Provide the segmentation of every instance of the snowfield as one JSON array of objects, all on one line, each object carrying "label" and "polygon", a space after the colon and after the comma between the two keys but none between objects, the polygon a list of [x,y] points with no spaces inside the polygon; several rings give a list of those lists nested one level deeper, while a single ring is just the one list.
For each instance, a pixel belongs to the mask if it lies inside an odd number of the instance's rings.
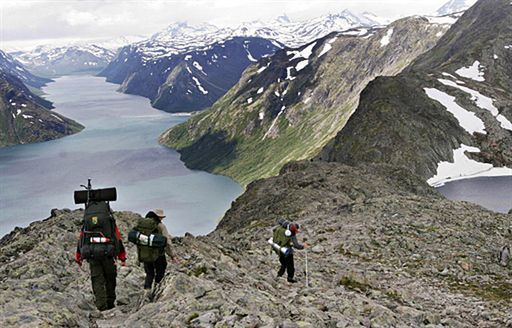
[{"label": "snowfield", "polygon": [[462,144],[460,148],[456,149],[453,154],[454,162],[442,162],[438,164],[437,174],[428,180],[426,181],[432,186],[439,187],[448,182],[458,180],[477,177],[502,176],[508,176],[512,175],[512,169],[505,167],[495,167],[491,164],[478,162],[467,157],[465,152],[470,152],[477,153],[481,151],[478,148],[469,146]]}]

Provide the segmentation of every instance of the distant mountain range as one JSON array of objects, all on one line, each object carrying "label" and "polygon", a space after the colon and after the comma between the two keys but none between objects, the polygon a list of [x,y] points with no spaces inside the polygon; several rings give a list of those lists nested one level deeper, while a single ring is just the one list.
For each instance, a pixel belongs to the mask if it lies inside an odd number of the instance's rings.
[{"label": "distant mountain range", "polygon": [[242,24],[235,28],[219,28],[210,24],[189,25],[185,22],[175,23],[148,39],[124,47],[112,61],[99,75],[107,77],[107,81],[121,84],[120,91],[149,97],[154,107],[171,112],[183,112],[200,110],[210,106],[236,84],[244,70],[251,64],[285,46],[299,46],[335,31],[341,31],[356,27],[368,27],[380,25],[385,21],[369,13],[357,15],[346,10],[339,14],[323,16],[312,20],[297,22],[293,22],[285,14],[270,22],[255,21]]},{"label": "distant mountain range", "polygon": [[38,75],[52,77],[64,75],[86,73],[97,73],[107,66],[110,61],[114,58],[118,49],[127,44],[140,40],[142,37],[120,37],[120,38],[100,40],[75,42],[70,44],[55,44],[41,45],[29,50],[17,50],[19,51],[10,52],[32,72]]},{"label": "distant mountain range", "polygon": [[472,5],[476,3],[476,0],[450,0],[440,8],[437,10],[436,14],[440,16],[447,15],[455,13],[464,11],[471,7]]}]

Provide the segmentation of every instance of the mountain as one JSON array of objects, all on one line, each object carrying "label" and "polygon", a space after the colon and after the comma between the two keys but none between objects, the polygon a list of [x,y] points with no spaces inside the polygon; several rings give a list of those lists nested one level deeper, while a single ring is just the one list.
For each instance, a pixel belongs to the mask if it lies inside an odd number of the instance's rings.
[{"label": "mountain", "polygon": [[71,74],[97,72],[106,67],[111,60],[115,57],[115,51],[93,44],[82,44],[84,45],[60,46],[53,46],[51,45],[39,46],[28,52],[16,52],[12,54],[27,67],[31,71],[37,74],[51,77]]},{"label": "mountain", "polygon": [[320,150],[344,125],[357,106],[360,93],[367,84],[378,75],[396,75],[418,56],[433,47],[449,26],[431,22],[425,17],[412,17],[396,21],[384,29],[373,29],[361,28],[331,34],[299,48],[281,50],[272,56],[261,60],[247,69],[237,85],[205,112],[196,115],[186,122],[171,129],[162,135],[160,142],[178,150],[187,166],[230,176],[242,184],[246,184],[256,179],[277,174],[282,166],[289,161],[314,157]]},{"label": "mountain", "polygon": [[[468,203],[448,201],[408,170],[384,165],[365,165],[355,168],[336,163],[303,162],[287,165],[279,176],[252,183],[244,194],[236,200],[215,231],[206,236],[195,237],[189,234],[171,239],[172,247],[180,262],[169,264],[165,276],[150,299],[145,299],[143,287],[144,271],[137,261],[135,246],[127,241],[127,233],[142,216],[128,212],[114,212],[128,253],[127,267],[117,266],[117,308],[102,313],[95,309],[87,264],[80,270],[74,262],[74,252],[83,215],[83,210],[51,210],[51,216],[26,228],[17,228],[0,240],[0,279],[2,286],[0,297],[0,326],[5,327],[33,327],[44,326],[77,327],[163,326],[176,327],[300,327],[311,328],[346,327],[508,327],[512,321],[509,302],[511,296],[510,268],[498,265],[495,259],[496,248],[508,242],[511,215],[494,213]],[[311,248],[294,253],[297,284],[289,284],[275,277],[279,264],[277,256],[271,253],[266,240],[272,236],[272,229],[281,216],[303,224],[298,242],[306,240]]]},{"label": "mountain", "polygon": [[[245,37],[236,37],[224,39],[219,35],[212,33],[207,37],[203,34],[210,26],[192,27],[182,24],[169,29],[164,33],[154,35],[151,40],[138,43],[122,48],[116,57],[99,75],[107,77],[107,81],[121,84],[120,91],[127,93],[140,95],[151,99],[152,106],[170,112],[184,112],[200,110],[211,105],[236,83],[247,66],[263,57],[275,52],[278,47],[275,43],[261,38]],[[190,35],[194,31],[203,37],[197,38],[197,43],[187,41],[185,35]],[[180,36],[183,37],[180,44]]]},{"label": "mountain", "polygon": [[[358,16],[346,10],[338,14],[323,16],[312,20],[295,22],[285,15],[281,16],[270,22],[255,21],[244,23],[235,28],[219,28],[210,24],[189,25],[185,22],[175,23],[148,39],[124,47],[117,56],[100,74],[112,82],[121,84],[120,91],[144,96],[150,99],[154,107],[171,112],[201,110],[210,106],[238,81],[243,70],[250,64],[265,56],[272,54],[283,45],[299,46],[335,31],[342,31],[355,27],[380,25],[367,13]],[[192,67],[183,61],[185,57],[205,68],[194,72]],[[244,44],[251,48],[248,54]]]},{"label": "mountain", "polygon": [[512,20],[512,7],[507,0],[481,0],[467,11],[441,39],[435,47],[418,58],[401,74],[395,77],[381,77],[370,83],[361,95],[359,107],[343,129],[321,154],[320,159],[351,164],[370,162],[383,162],[407,167],[433,185],[440,185],[449,180],[486,175],[512,175],[512,97],[508,91],[512,89],[512,32],[509,25]]},{"label": "mountain", "polygon": [[289,47],[296,48],[336,31],[344,31],[352,28],[367,27],[371,27],[389,24],[388,20],[367,12],[360,14],[351,13],[348,9],[336,14],[330,14],[303,21],[292,21],[288,16],[284,15],[280,16],[273,21],[267,22],[258,21],[246,22],[229,32],[233,35],[256,36],[277,41]]},{"label": "mountain", "polygon": [[472,5],[476,3],[477,0],[450,0],[445,4],[441,7],[436,12],[438,16],[442,16],[451,14],[464,11],[471,7]]},{"label": "mountain", "polygon": [[38,142],[50,140],[58,138],[78,132],[83,129],[83,126],[57,113],[50,111],[51,103],[33,94],[23,83],[19,78],[0,70],[0,147]]},{"label": "mountain", "polygon": [[39,88],[43,86],[52,80],[49,79],[36,76],[31,73],[17,60],[10,55],[1,50],[0,51],[0,71],[6,74],[16,77],[22,81],[27,85],[35,88]]}]

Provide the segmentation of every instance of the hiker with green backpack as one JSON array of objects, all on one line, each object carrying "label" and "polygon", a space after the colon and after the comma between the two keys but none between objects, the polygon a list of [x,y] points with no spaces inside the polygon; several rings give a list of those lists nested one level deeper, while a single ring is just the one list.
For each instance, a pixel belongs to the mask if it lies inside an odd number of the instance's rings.
[{"label": "hiker with green backpack", "polygon": [[286,270],[287,274],[287,282],[292,283],[298,282],[294,278],[295,269],[294,267],[293,248],[301,250],[309,246],[306,244],[303,245],[298,243],[296,235],[299,233],[300,225],[296,223],[289,222],[283,219],[278,219],[278,226],[273,229],[273,237],[268,241],[272,246],[272,250],[279,255],[280,267],[277,274],[277,278],[282,277]]},{"label": "hiker with green backpack", "polygon": [[171,246],[171,237],[166,227],[162,221],[165,216],[163,210],[157,209],[148,212],[144,219],[143,217],[129,234],[129,240],[137,245],[138,262],[143,263],[146,276],[143,288],[147,290],[152,288],[154,282],[158,285],[164,277],[167,264],[166,254],[170,256],[173,262],[177,262],[176,258],[173,253]]}]

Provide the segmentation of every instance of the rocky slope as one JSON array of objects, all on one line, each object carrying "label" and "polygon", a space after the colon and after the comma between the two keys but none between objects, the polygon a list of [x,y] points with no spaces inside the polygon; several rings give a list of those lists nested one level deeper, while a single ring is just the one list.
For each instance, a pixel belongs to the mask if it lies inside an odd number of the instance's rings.
[{"label": "rocky slope", "polygon": [[51,103],[35,95],[25,86],[21,80],[0,70],[0,147],[45,141],[54,139],[78,132],[83,129],[83,126],[57,113],[51,111]]},{"label": "rocky slope", "polygon": [[169,130],[160,138],[163,144],[178,149],[182,155],[182,160],[190,167],[231,176],[244,185],[258,178],[275,175],[284,164],[290,161],[314,156],[344,125],[357,106],[359,94],[369,81],[380,75],[393,75],[398,73],[415,58],[432,47],[448,28],[446,24],[439,24],[422,17],[412,17],[397,21],[383,29],[357,29],[332,34],[296,49],[285,49],[247,69],[238,84],[208,110],[195,116],[185,123]]},{"label": "rocky slope", "polygon": [[[135,44],[122,48],[116,57],[99,75],[107,77],[107,81],[121,84],[120,91],[127,93],[140,95],[150,99],[153,107],[170,112],[186,112],[200,110],[211,105],[236,83],[247,66],[261,58],[275,52],[278,47],[272,42],[261,38],[243,37],[236,37],[197,47],[189,45],[186,50],[178,49],[173,51],[158,49],[160,44],[168,42],[160,36],[154,39]],[[154,53],[150,56],[146,53],[148,47],[159,51],[159,56]]]},{"label": "rocky slope", "polygon": [[19,79],[27,85],[35,88],[39,88],[43,86],[52,80],[49,79],[36,76],[31,73],[17,60],[10,55],[0,49],[0,71],[13,76]]},{"label": "rocky slope", "polygon": [[481,0],[465,13],[442,38],[434,48],[418,58],[401,74],[396,77],[386,77],[375,79],[361,94],[360,105],[345,127],[320,155],[321,159],[352,164],[364,162],[384,162],[408,167],[435,185],[451,179],[479,175],[512,175],[512,99],[508,91],[512,86],[512,33],[509,23],[512,19],[512,7],[509,1]]},{"label": "rocky slope", "polygon": [[[52,211],[52,217],[15,230],[0,241],[0,324],[5,327],[59,326],[98,327],[359,327],[506,327],[512,325],[509,307],[511,284],[509,269],[499,266],[495,259],[495,250],[509,240],[511,216],[492,213],[475,205],[445,200],[418,177],[406,170],[384,165],[349,167],[338,163],[302,162],[286,166],[280,176],[252,183],[246,192],[233,205],[214,232],[204,237],[187,236],[173,239],[173,246],[181,259],[179,264],[170,265],[166,276],[151,301],[142,298],[143,270],[135,264],[135,249],[127,243],[129,256],[128,267],[118,267],[118,308],[101,313],[94,309],[87,267],[82,271],[72,262],[82,211]],[[270,254],[266,241],[277,218],[283,216],[304,224],[304,229],[298,238],[311,244],[307,254],[309,286],[305,286],[305,252],[296,252],[297,283],[293,285],[274,279],[278,264],[275,254]],[[124,236],[139,216],[129,212],[116,212],[117,221]]]}]

